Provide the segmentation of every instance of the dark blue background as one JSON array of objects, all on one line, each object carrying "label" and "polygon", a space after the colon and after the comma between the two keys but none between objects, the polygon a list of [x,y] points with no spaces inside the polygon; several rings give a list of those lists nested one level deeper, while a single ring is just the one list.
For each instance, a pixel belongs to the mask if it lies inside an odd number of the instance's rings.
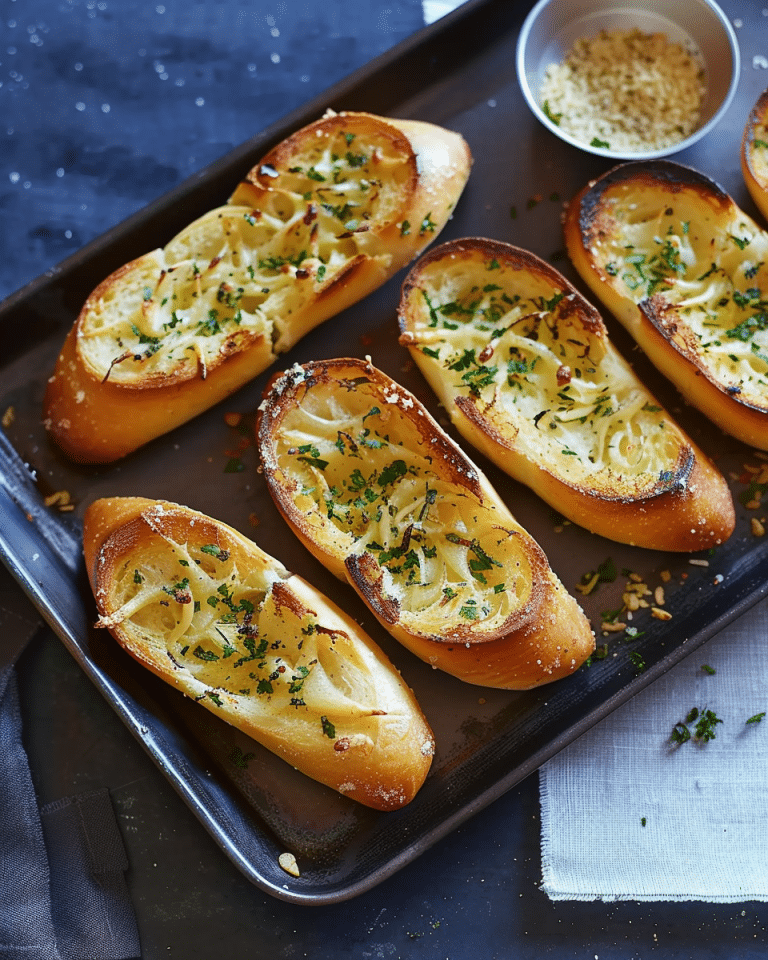
[{"label": "dark blue background", "polygon": [[[384,958],[513,960],[545,957],[586,960],[766,957],[768,905],[551,903],[541,891],[537,779],[532,777],[373,891],[339,907],[299,907],[274,900],[250,885],[218,850],[51,633],[43,628],[20,664],[26,736],[36,784],[43,801],[104,786],[110,789],[130,858],[129,883],[139,923],[145,960],[230,956],[254,958]],[[130,0],[0,0],[0,297],[10,294],[115,224],[422,26],[422,4],[416,0],[381,0],[149,2]],[[18,604],[15,585],[0,572],[0,603]]]}]

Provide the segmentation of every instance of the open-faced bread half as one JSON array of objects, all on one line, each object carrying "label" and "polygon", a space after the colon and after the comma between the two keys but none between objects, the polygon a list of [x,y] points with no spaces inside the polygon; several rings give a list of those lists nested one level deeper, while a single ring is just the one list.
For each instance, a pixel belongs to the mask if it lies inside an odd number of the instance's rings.
[{"label": "open-faced bread half", "polygon": [[568,206],[564,227],[567,250],[578,272],[603,304],[624,324],[657,368],[674,383],[685,398],[724,431],[759,449],[768,449],[768,236],[716,183],[696,171],[669,161],[628,162],[587,185]]},{"label": "open-faced bread half", "polygon": [[768,219],[768,89],[758,99],[750,113],[744,131],[741,147],[741,165],[744,179],[753,200],[765,218]]},{"label": "open-faced bread half", "polygon": [[382,652],[359,626],[317,591],[232,528],[188,508],[171,503],[137,498],[98,499],[87,509],[84,526],[84,555],[100,616],[97,626],[106,628],[129,653],[159,677],[268,748],[307,775],[368,806],[384,810],[402,807],[412,799],[427,776],[434,750],[433,735],[411,691]]},{"label": "open-faced bread half", "polygon": [[386,119],[363,113],[329,113],[276,146],[250,172],[226,204],[200,217],[160,249],[154,250],[117,270],[93,290],[67,337],[47,389],[43,412],[49,433],[70,457],[83,462],[111,462],[202,412],[253,378],[311,329],[373,291],[426,247],[446,224],[466,183],[472,159],[462,136],[426,122]]},{"label": "open-faced bread half", "polygon": [[527,485],[566,517],[596,533],[621,542],[662,550],[693,551],[719,544],[732,533],[735,511],[727,482],[646,389],[611,342],[599,313],[557,270],[529,252],[494,240],[472,238],[445,243],[424,255],[410,271],[404,284],[399,313],[401,338],[464,437],[509,474]]},{"label": "open-faced bread half", "polygon": [[390,634],[424,661],[470,683],[512,689],[530,688],[572,674],[592,652],[595,640],[585,615],[554,574],[541,548],[514,518],[487,479],[446,434],[415,397],[365,360],[339,359],[296,366],[273,380],[260,407],[257,435],[264,474],[277,507],[302,542],[335,575],[351,584]]}]

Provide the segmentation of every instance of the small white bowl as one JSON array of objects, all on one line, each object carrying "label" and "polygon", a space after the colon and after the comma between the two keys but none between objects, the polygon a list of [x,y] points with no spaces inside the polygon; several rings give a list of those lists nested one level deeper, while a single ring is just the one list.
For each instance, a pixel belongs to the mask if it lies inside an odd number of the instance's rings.
[{"label": "small white bowl", "polygon": [[[740,55],[735,32],[722,10],[712,0],[539,0],[528,15],[519,34],[517,49],[517,71],[522,91],[532,111],[545,127],[566,142],[589,153],[614,159],[654,159],[682,151],[704,137],[722,117],[736,92],[740,69]],[[688,49],[693,45],[704,60],[707,85],[698,125],[694,132],[676,144],[655,150],[628,152],[588,144],[578,140],[564,131],[546,115],[538,97],[548,65],[563,62],[577,39],[594,37],[602,30],[628,30],[633,28],[649,33],[664,33],[670,41],[679,43]]]}]

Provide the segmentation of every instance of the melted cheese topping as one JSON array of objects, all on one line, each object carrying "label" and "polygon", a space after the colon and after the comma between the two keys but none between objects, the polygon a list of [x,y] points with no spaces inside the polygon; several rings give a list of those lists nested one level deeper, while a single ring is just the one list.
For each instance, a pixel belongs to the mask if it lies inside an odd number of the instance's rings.
[{"label": "melted cheese topping", "polygon": [[566,483],[584,485],[604,495],[662,488],[671,478],[685,440],[607,339],[603,330],[583,323],[583,309],[574,296],[537,270],[515,269],[507,262],[474,249],[470,254],[429,261],[416,275],[417,290],[411,294],[405,312],[408,344],[423,352],[422,365],[433,367],[447,394],[473,403],[481,418],[512,447],[537,462]]},{"label": "melted cheese topping", "polygon": [[[274,439],[281,482],[289,485],[297,518],[306,517],[320,548],[340,558],[367,553],[374,557],[383,577],[385,594],[398,600],[401,622],[411,629],[445,635],[458,628],[470,634],[495,630],[530,600],[533,574],[526,548],[529,537],[469,488],[445,465],[444,454],[418,431],[412,418],[413,398],[397,386],[381,395],[362,377],[355,381],[315,383],[290,404]],[[462,461],[462,469],[472,473],[472,466]]]},{"label": "melted cheese topping", "polygon": [[591,253],[619,293],[639,304],[653,297],[667,308],[665,335],[683,351],[688,350],[722,389],[758,406],[768,407],[768,234],[737,208],[731,208],[728,221],[698,198],[683,191],[661,197],[658,190],[619,186],[606,198],[609,226],[594,243]]},{"label": "melted cheese topping", "polygon": [[[286,169],[261,168],[260,174],[271,190],[259,210],[247,205],[248,188],[236,192],[229,204],[206,213],[179,234],[167,246],[132,263],[115,282],[103,286],[89,302],[80,324],[78,350],[95,377],[122,385],[204,377],[224,359],[260,338],[280,353],[282,335],[294,313],[311,301],[360,255],[379,259],[384,269],[391,260],[376,232],[395,221],[408,194],[404,189],[413,173],[411,152],[400,143],[364,130],[360,131],[351,117],[348,126],[302,141],[297,154],[285,157]],[[402,224],[403,231],[430,232],[434,224]]]},{"label": "melted cheese topping", "polygon": [[220,535],[215,545],[176,541],[156,523],[156,531],[119,561],[106,606],[109,611],[97,624],[117,631],[139,655],[148,649],[173,682],[208,707],[246,711],[251,719],[270,719],[282,714],[292,723],[326,724],[326,735],[345,720],[375,715],[379,706],[376,682],[365,654],[345,633],[322,628],[313,612],[286,600],[286,588],[274,570],[239,567]]}]

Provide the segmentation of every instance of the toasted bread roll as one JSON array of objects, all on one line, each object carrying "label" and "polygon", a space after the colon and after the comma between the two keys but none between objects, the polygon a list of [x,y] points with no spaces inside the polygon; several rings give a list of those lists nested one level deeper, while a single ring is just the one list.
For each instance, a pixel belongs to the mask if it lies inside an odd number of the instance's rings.
[{"label": "toasted bread roll", "polygon": [[610,341],[600,315],[557,270],[529,252],[485,238],[447,242],[424,255],[407,275],[399,310],[401,338],[464,437],[504,470],[527,485],[567,518],[612,540],[663,550],[693,551],[719,544],[731,534],[735,520],[732,498],[725,479],[642,384]]},{"label": "toasted bread roll", "polygon": [[311,329],[373,291],[424,249],[445,225],[466,183],[471,163],[468,147],[460,135],[423,122],[390,120],[363,113],[329,114],[283,141],[253,168],[226,204],[197,219],[162,249],[154,250],[117,270],[91,293],[67,338],[46,392],[44,414],[49,433],[69,456],[81,462],[111,462],[204,411],[254,377]]},{"label": "toasted bread roll", "polygon": [[768,447],[768,234],[757,226],[714,181],[691,169],[665,160],[621,165],[585,187],[569,205],[564,226],[567,250],[577,270],[598,298],[623,323],[659,370],[675,384],[686,399],[727,433],[762,450]]},{"label": "toasted bread roll", "polygon": [[758,99],[750,113],[744,131],[741,147],[741,167],[745,182],[752,198],[764,217],[768,220],[768,89]]},{"label": "toasted bread roll", "polygon": [[181,505],[138,498],[96,500],[86,511],[83,536],[86,563],[100,615],[99,621],[134,658],[173,686],[313,778],[366,805],[380,810],[397,809],[412,800],[428,773],[434,749],[432,733],[414,697],[386,657],[360,627],[302,579],[296,577],[234,529]]},{"label": "toasted bread roll", "polygon": [[276,505],[301,541],[338,577],[349,582],[392,636],[423,660],[463,680],[480,685],[514,689],[530,688],[572,674],[594,649],[594,638],[586,617],[552,571],[542,549],[516,521],[484,475],[465,456],[414,397],[368,362],[350,358],[297,366],[273,380],[260,407],[257,435],[264,473]]}]

